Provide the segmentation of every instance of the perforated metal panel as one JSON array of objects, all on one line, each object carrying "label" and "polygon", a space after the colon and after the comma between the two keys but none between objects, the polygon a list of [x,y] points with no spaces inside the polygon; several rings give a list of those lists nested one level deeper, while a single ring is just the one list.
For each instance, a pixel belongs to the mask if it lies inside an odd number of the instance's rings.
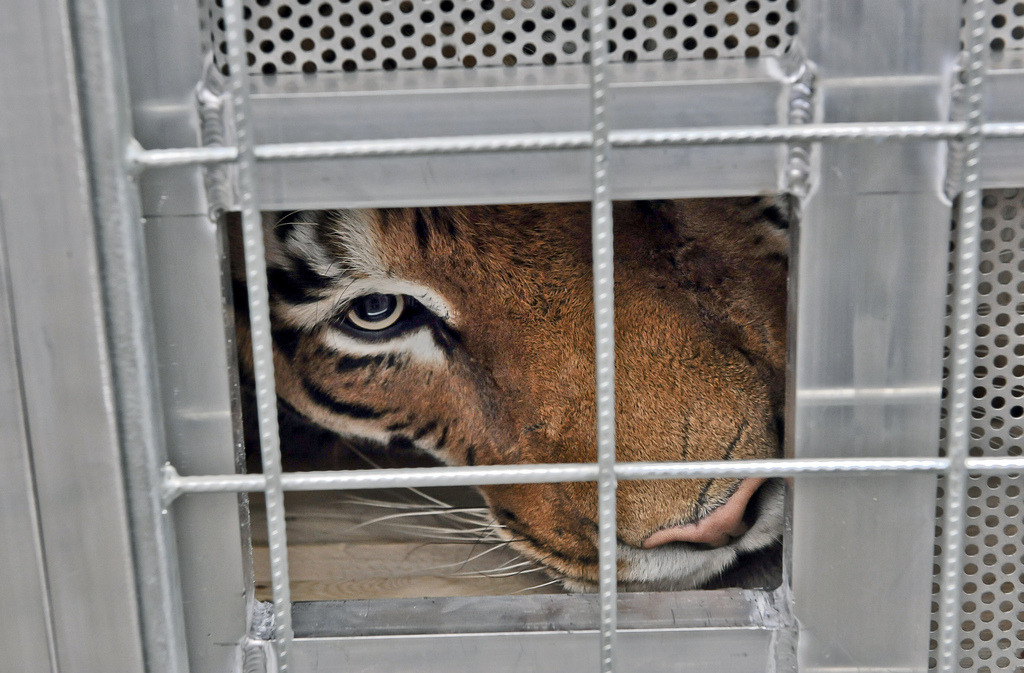
[{"label": "perforated metal panel", "polygon": [[[1024,445],[1024,189],[991,191],[984,194],[978,296],[970,456],[978,457],[1020,456]],[[994,671],[1024,672],[1024,497],[1024,475],[1013,474],[1004,476],[973,476],[967,485],[966,542],[962,563],[964,580],[961,602],[962,650],[960,664],[963,669],[987,673]]]},{"label": "perforated metal panel", "polygon": [[[588,40],[586,3],[576,0],[481,0],[469,3],[446,0],[248,0],[245,10],[248,61],[252,74],[392,70],[587,63]],[[798,30],[794,20],[799,0],[612,0],[609,20],[610,56],[612,62],[627,62],[692,59],[747,58],[782,53]],[[209,8],[209,37],[218,67],[224,68],[226,48],[218,1]]]},{"label": "perforated metal panel", "polygon": [[1024,49],[1024,2],[1014,2],[1007,0],[993,0],[994,7],[991,13],[990,25],[988,29],[989,45],[994,52],[1005,50],[1019,50]]}]

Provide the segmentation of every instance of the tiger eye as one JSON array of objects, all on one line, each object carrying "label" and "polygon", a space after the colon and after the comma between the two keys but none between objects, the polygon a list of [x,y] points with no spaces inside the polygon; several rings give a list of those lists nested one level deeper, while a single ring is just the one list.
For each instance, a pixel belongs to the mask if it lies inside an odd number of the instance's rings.
[{"label": "tiger eye", "polygon": [[379,331],[391,326],[396,323],[403,313],[405,306],[405,301],[403,295],[396,295],[375,293],[362,296],[354,300],[346,315],[347,319],[356,327],[364,330]]}]

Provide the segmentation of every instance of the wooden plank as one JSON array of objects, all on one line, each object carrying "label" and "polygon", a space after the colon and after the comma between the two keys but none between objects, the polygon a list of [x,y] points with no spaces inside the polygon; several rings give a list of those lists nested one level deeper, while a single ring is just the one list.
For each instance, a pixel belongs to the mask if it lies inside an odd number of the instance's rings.
[{"label": "wooden plank", "polygon": [[[560,589],[534,564],[526,563],[487,529],[491,518],[479,494],[472,489],[434,489],[414,492],[402,489],[360,492],[294,492],[286,494],[286,506],[292,598],[296,601],[382,598],[491,595],[519,593],[560,593]],[[262,493],[251,495],[252,527],[257,598],[270,600],[269,559]]]}]

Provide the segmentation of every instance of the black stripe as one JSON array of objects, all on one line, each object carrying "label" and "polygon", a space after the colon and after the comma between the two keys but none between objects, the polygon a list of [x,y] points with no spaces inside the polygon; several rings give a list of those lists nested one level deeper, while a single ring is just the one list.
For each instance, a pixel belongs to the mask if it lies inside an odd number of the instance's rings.
[{"label": "black stripe", "polygon": [[388,355],[384,363],[385,368],[398,372],[404,369],[408,361],[408,356],[395,354],[393,353]]},{"label": "black stripe", "polygon": [[433,421],[428,423],[419,429],[413,434],[412,438],[414,441],[420,439],[435,429],[438,425],[437,421]]},{"label": "black stripe", "polygon": [[[727,447],[724,456],[719,460],[730,460],[733,452],[735,448],[741,439],[744,432],[747,427],[747,423],[745,420],[739,428],[737,434]],[[695,507],[695,513],[703,509],[706,503],[706,497],[709,490],[715,479],[708,479],[702,488],[697,500]]]},{"label": "black stripe", "polygon": [[461,335],[438,318],[437,320],[432,320],[429,324],[432,336],[435,343],[445,354],[450,356],[458,346],[462,344]]},{"label": "black stripe", "polygon": [[390,438],[388,445],[388,450],[395,451],[415,452],[417,450],[415,446],[409,438],[401,435],[397,435]]},{"label": "black stripe", "polygon": [[305,215],[306,211],[291,211],[282,217],[273,225],[273,230],[279,240],[283,240],[288,237],[295,228],[298,223],[307,221]]},{"label": "black stripe", "polygon": [[279,267],[268,268],[267,273],[271,293],[290,303],[300,304],[316,302],[321,298],[319,293],[330,284],[328,280],[313,270],[306,261],[298,258],[292,258],[292,269],[287,270]]},{"label": "black stripe", "polygon": [[773,204],[764,209],[763,214],[767,220],[778,228],[785,229],[789,228],[789,222],[787,217],[783,213],[778,205]]},{"label": "black stripe", "polygon": [[466,450],[466,457],[465,461],[467,466],[473,466],[476,464],[476,460],[475,456],[476,446],[470,445]]},{"label": "black stripe", "polygon": [[430,231],[429,226],[424,216],[422,209],[416,209],[415,219],[414,224],[417,241],[419,247],[424,250],[428,247],[429,243]]},{"label": "black stripe", "polygon": [[729,444],[723,457],[721,460],[730,460],[733,452],[742,437],[744,432],[749,425],[745,419],[739,428],[735,437]]},{"label": "black stripe", "polygon": [[336,359],[335,368],[338,373],[372,367],[381,366],[385,361],[385,355],[378,355],[376,356],[341,356]]},{"label": "black stripe", "polygon": [[714,481],[714,479],[707,479],[700,491],[695,504],[694,511],[695,516],[699,515],[701,510],[704,508],[705,500],[707,493]]},{"label": "black stripe", "polygon": [[436,448],[440,449],[444,447],[446,442],[449,430],[449,426],[447,424],[442,430],[440,435],[436,442]]},{"label": "black stripe", "polygon": [[402,430],[408,428],[410,424],[407,422],[397,422],[386,426],[386,430],[390,432],[394,432],[398,430]]},{"label": "black stripe", "polygon": [[460,236],[455,217],[450,215],[444,219],[447,226],[447,232],[449,236],[453,241],[457,241]]},{"label": "black stripe", "polygon": [[280,352],[289,358],[294,358],[302,335],[301,330],[287,328],[272,329],[272,336],[275,344]]},{"label": "black stripe", "polygon": [[334,398],[327,392],[308,380],[303,379],[303,385],[308,395],[313,402],[329,409],[334,413],[360,419],[374,419],[380,417],[389,410],[378,410],[371,407],[355,403],[341,401]]}]

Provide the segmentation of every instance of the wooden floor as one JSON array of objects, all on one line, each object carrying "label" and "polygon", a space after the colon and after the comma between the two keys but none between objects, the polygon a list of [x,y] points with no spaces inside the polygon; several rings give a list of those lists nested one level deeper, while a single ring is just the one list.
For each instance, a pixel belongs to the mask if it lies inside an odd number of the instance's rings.
[{"label": "wooden floor", "polygon": [[[562,592],[544,572],[523,561],[494,535],[483,499],[474,488],[384,489],[365,491],[286,492],[285,505],[292,599],[296,601],[489,595]],[[395,455],[372,447],[356,447],[287,413],[281,418],[282,460],[285,471],[339,470],[436,466],[434,459],[418,454]],[[257,597],[264,601],[271,598],[265,510],[262,492],[249,496]],[[248,472],[260,472],[259,452],[248,452]],[[257,446],[252,418],[247,416],[248,444]]]},{"label": "wooden floor", "polygon": [[[408,490],[388,490],[349,492],[288,492],[285,499],[292,601],[380,598],[494,595],[521,593],[561,593],[542,571],[525,562],[485,530],[489,518],[480,496],[472,489],[424,489],[425,497]],[[264,502],[261,492],[251,495],[252,529],[257,598],[270,600],[269,563]]]}]

